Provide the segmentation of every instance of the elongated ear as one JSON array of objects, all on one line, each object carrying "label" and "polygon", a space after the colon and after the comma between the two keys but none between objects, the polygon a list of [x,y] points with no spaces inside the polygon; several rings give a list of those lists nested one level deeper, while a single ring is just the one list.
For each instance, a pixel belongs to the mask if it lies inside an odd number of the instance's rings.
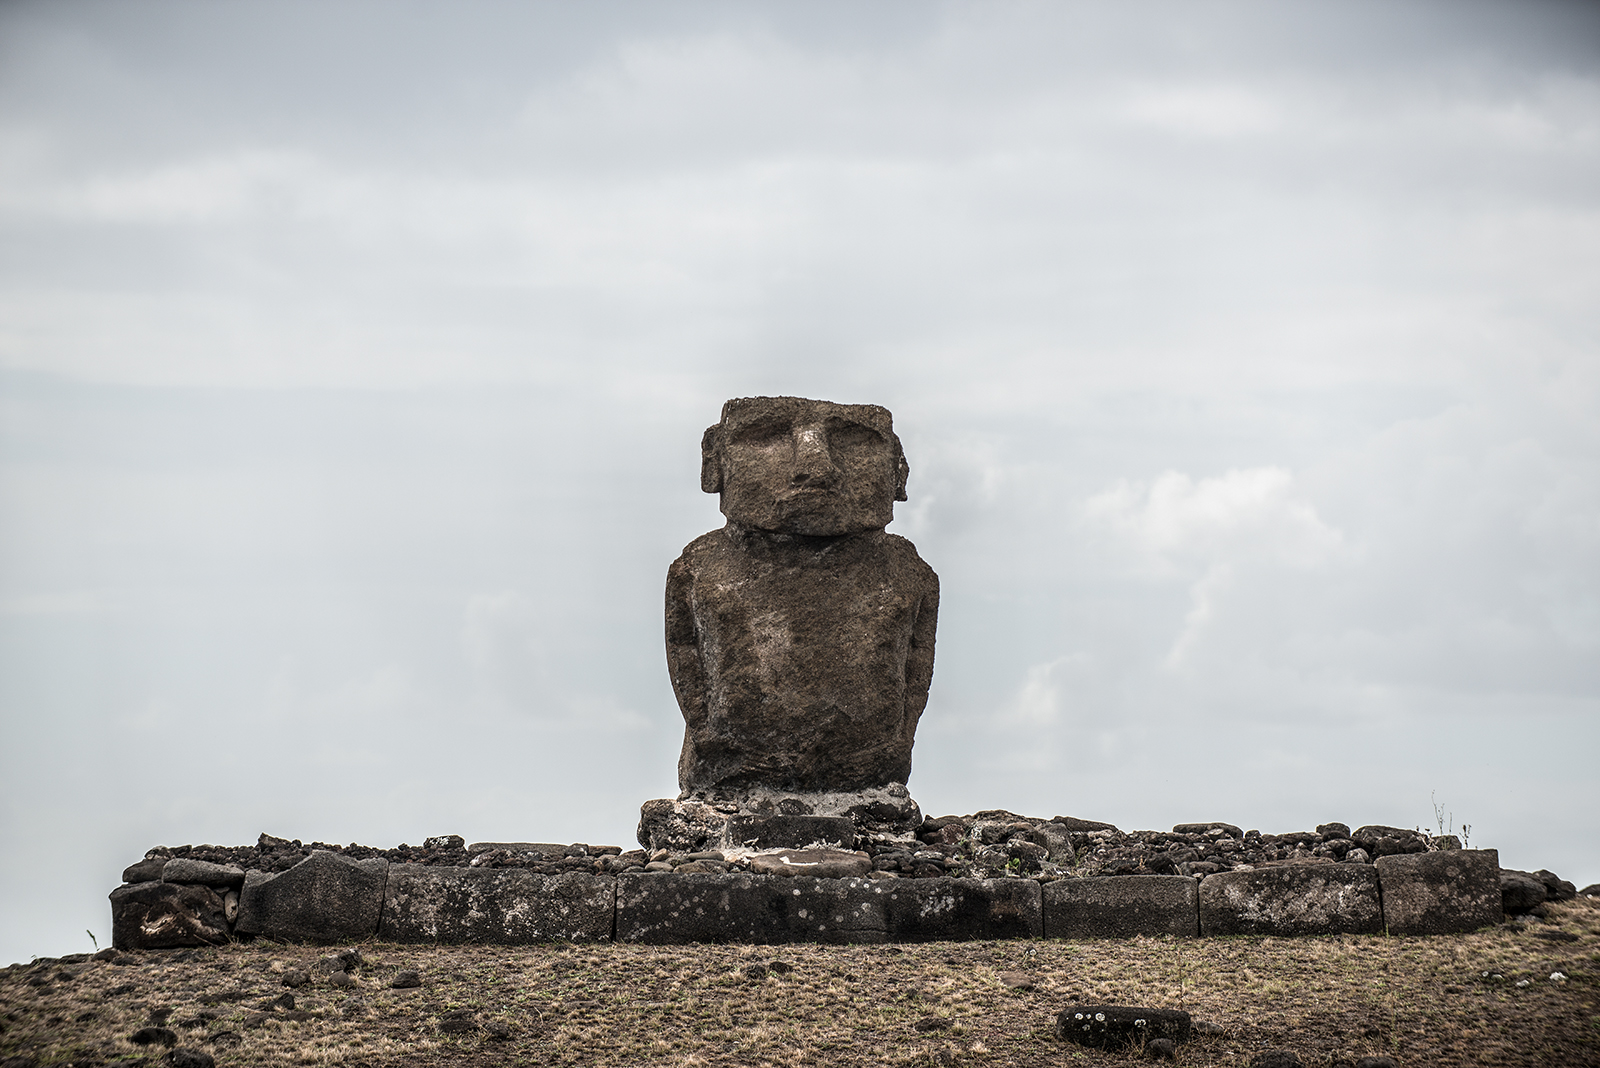
[{"label": "elongated ear", "polygon": [[704,493],[721,493],[723,489],[723,479],[721,463],[721,425],[717,424],[707,428],[702,437],[701,450],[701,488]]},{"label": "elongated ear", "polygon": [[897,435],[892,435],[894,458],[896,473],[896,482],[895,501],[908,501],[906,489],[909,473],[909,466]]}]

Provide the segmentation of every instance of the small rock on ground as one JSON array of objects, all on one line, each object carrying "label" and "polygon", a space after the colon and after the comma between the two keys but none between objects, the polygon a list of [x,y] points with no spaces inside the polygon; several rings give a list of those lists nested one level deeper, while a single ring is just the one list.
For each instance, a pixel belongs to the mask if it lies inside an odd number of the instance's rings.
[{"label": "small rock on ground", "polygon": [[174,1068],[215,1068],[215,1062],[211,1055],[202,1051],[185,1048],[175,1048],[166,1055],[165,1061]]},{"label": "small rock on ground", "polygon": [[1272,1050],[1256,1055],[1249,1063],[1251,1068],[1303,1068],[1302,1063],[1296,1054],[1287,1050]]},{"label": "small rock on ground", "polygon": [[176,1045],[178,1038],[174,1031],[163,1027],[149,1026],[139,1029],[129,1036],[129,1040],[136,1045],[146,1045],[159,1044],[171,1047]]}]

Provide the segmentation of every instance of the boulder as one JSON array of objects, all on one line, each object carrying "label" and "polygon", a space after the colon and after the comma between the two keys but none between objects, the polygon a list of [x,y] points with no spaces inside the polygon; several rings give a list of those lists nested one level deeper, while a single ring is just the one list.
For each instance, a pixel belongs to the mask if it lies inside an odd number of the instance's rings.
[{"label": "boulder", "polygon": [[1541,869],[1531,874],[1545,884],[1548,892],[1548,900],[1555,901],[1573,900],[1577,893],[1574,884],[1545,869]]},{"label": "boulder", "polygon": [[1542,881],[1530,873],[1509,869],[1500,869],[1499,876],[1503,912],[1508,913],[1527,913],[1548,899],[1548,889]]},{"label": "boulder", "polygon": [[1044,937],[1080,939],[1170,935],[1193,937],[1199,935],[1198,882],[1187,876],[1138,876],[1061,879],[1042,885]]},{"label": "boulder", "polygon": [[751,872],[758,875],[809,876],[820,878],[846,878],[863,876],[872,870],[872,862],[867,854],[833,849],[784,849],[769,853],[757,854],[749,858]]},{"label": "boulder", "polygon": [[174,858],[165,862],[160,875],[163,882],[200,884],[219,888],[236,889],[242,886],[245,876],[244,870],[234,865],[224,865],[185,858]]},{"label": "boulder", "polygon": [[237,931],[287,942],[335,942],[365,939],[376,935],[389,862],[378,858],[356,861],[327,850],[317,850],[284,872],[272,875],[249,870],[240,897]]},{"label": "boulder", "polygon": [[139,882],[122,886],[111,892],[113,947],[121,950],[154,949],[222,944],[230,941],[223,900],[214,889],[206,886],[155,882]]},{"label": "boulder", "polygon": [[1231,838],[1238,839],[1243,838],[1243,831],[1235,825],[1222,822],[1215,822],[1207,823],[1181,823],[1173,827],[1173,833],[1189,835],[1206,835],[1216,831],[1221,831]]},{"label": "boulder", "polygon": [[136,863],[124,869],[122,879],[124,883],[133,883],[157,881],[161,880],[164,867],[167,862],[166,858],[158,857],[151,857]]},{"label": "boulder", "polygon": [[652,944],[685,944],[703,942],[739,942],[755,944],[777,944],[801,942],[878,943],[888,941],[887,900],[897,880],[778,878],[738,873],[717,875],[640,874],[617,877],[616,941]]},{"label": "boulder", "polygon": [[1097,1049],[1115,1050],[1133,1046],[1142,1046],[1151,1039],[1163,1039],[1176,1043],[1187,1041],[1191,1028],[1191,1019],[1188,1013],[1179,1010],[1111,1005],[1072,1005],[1061,1011],[1056,1018],[1055,1032],[1058,1039]]},{"label": "boulder", "polygon": [[884,881],[890,889],[887,900],[887,918],[890,940],[898,942],[1033,938],[1042,936],[1043,929],[1041,884],[1029,879],[988,879],[920,878]]},{"label": "boulder", "polygon": [[577,873],[545,875],[528,870],[401,865],[390,868],[378,935],[385,940],[400,942],[523,944],[559,941],[583,942],[610,941],[613,931],[615,881],[608,877]]},{"label": "boulder", "polygon": [[1429,839],[1420,830],[1399,828],[1380,825],[1367,825],[1354,830],[1350,837],[1373,858],[1410,853],[1420,853],[1428,851]]},{"label": "boulder", "polygon": [[1500,923],[1503,919],[1497,850],[1453,850],[1379,857],[1374,864],[1379,879],[1384,923],[1390,935],[1424,935],[1468,932]]},{"label": "boulder", "polygon": [[1055,823],[1045,823],[1031,829],[1027,834],[1028,841],[1044,849],[1048,858],[1051,862],[1070,864],[1076,856],[1071,839],[1071,831]]},{"label": "boulder", "polygon": [[1372,866],[1344,864],[1288,864],[1267,868],[1219,873],[1207,877],[1199,887],[1200,928],[1202,935],[1257,934],[1278,936],[1333,933],[1374,934],[1384,931],[1377,872]]}]

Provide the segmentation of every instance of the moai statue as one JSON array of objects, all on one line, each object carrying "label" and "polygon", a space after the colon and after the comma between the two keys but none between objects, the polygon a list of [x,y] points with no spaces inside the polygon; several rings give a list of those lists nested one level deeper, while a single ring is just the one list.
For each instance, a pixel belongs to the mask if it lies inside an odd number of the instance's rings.
[{"label": "moai statue", "polygon": [[937,577],[908,540],[886,532],[895,500],[904,500],[908,467],[886,408],[785,397],[731,399],[702,440],[702,490],[719,494],[726,525],[693,541],[669,568],[666,595],[666,646],[671,680],[686,726],[679,768],[680,802],[710,803],[723,813],[849,816],[861,824],[912,826],[921,816],[906,790],[916,726],[925,706],[932,676],[939,587]]}]

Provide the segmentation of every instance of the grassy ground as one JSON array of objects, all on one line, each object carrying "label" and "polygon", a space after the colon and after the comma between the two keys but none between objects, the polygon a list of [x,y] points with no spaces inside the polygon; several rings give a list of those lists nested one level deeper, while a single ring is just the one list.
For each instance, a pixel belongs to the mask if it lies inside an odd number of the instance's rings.
[{"label": "grassy ground", "polygon": [[[1462,936],[1166,939],[1094,942],[1024,941],[873,946],[642,946],[424,947],[366,943],[354,986],[340,990],[321,978],[292,991],[281,983],[285,973],[312,966],[330,950],[258,943],[133,955],[130,963],[37,963],[0,971],[0,1057],[34,1056],[40,1064],[111,1064],[123,1058],[159,1058],[166,1049],[131,1044],[128,1036],[159,1018],[184,1047],[211,1052],[218,1065],[828,1065],[1096,1065],[1134,1062],[1137,1051],[1109,1054],[1062,1044],[1053,1037],[1054,1015],[1071,1002],[1177,1007],[1220,1029],[1179,1047],[1179,1064],[1243,1065],[1263,1049],[1291,1049],[1309,1066],[1383,1053],[1408,1066],[1600,1065],[1600,902],[1581,899],[1552,908],[1551,922]],[[420,971],[421,988],[392,990],[389,981],[403,968]]]}]

